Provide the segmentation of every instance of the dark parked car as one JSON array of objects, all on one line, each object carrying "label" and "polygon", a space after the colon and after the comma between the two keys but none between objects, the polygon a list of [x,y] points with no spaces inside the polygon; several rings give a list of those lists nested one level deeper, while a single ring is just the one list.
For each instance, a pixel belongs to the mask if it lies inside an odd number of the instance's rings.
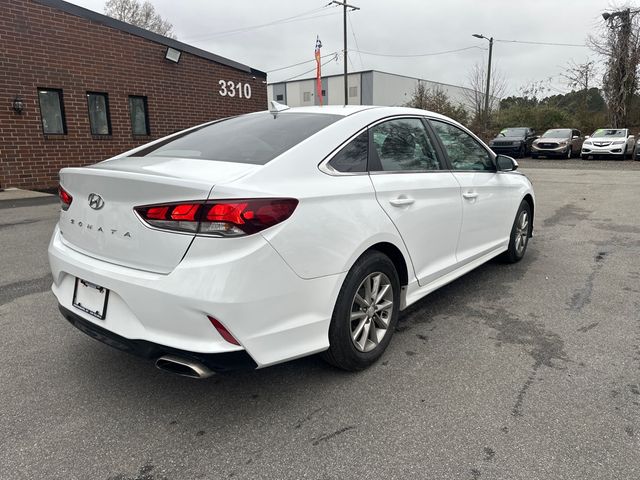
[{"label": "dark parked car", "polygon": [[489,145],[496,154],[504,154],[513,156],[517,158],[521,158],[528,155],[531,151],[532,142],[537,138],[533,129],[528,127],[518,127],[514,128],[504,128],[494,139],[489,142]]}]

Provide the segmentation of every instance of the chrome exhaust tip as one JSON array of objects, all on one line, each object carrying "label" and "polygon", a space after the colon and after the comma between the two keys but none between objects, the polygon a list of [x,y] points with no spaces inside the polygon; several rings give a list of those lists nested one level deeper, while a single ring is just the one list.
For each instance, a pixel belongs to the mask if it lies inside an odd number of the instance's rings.
[{"label": "chrome exhaust tip", "polygon": [[155,365],[158,369],[182,376],[192,378],[203,379],[213,376],[215,373],[203,364],[199,362],[173,355],[165,355],[160,357],[156,360]]}]

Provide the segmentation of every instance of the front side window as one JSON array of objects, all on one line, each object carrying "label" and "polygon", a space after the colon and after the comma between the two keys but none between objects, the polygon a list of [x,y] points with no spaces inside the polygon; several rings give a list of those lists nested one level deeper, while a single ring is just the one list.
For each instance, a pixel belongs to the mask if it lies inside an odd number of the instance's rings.
[{"label": "front side window", "polygon": [[328,164],[330,167],[339,172],[348,173],[366,172],[367,168],[368,144],[368,133],[365,131],[359,135],[340,150],[331,160]]},{"label": "front side window", "polygon": [[143,96],[129,96],[129,108],[132,131],[133,135],[148,135],[150,134],[148,122],[148,117],[147,98]]},{"label": "front side window", "polygon": [[87,95],[89,114],[89,118],[92,135],[111,135],[111,127],[108,100],[108,95],[105,93],[95,93],[89,92]]},{"label": "front side window", "polygon": [[177,136],[155,144],[136,152],[131,156],[177,157],[263,165],[329,125],[344,117],[338,115],[282,112],[275,116],[267,111],[230,118],[182,133]]},{"label": "front side window", "polygon": [[435,120],[430,120],[430,122],[443,145],[454,170],[465,170],[496,171],[492,159],[487,150],[480,145],[476,140],[463,130],[457,127],[447,123]]},{"label": "front side window", "polygon": [[38,94],[42,125],[44,134],[51,135],[59,135],[66,134],[66,124],[64,114],[62,95],[62,91],[55,89],[38,89]]},{"label": "front side window", "polygon": [[373,139],[372,164],[369,170],[394,171],[418,171],[439,170],[441,167],[434,148],[427,134],[426,129],[421,119],[417,118],[404,118],[384,122],[372,127],[371,132]]}]

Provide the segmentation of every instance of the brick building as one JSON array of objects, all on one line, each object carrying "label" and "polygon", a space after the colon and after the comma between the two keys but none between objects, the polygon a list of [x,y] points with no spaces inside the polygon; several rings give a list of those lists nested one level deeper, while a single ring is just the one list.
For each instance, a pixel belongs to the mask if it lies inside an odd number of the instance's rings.
[{"label": "brick building", "polygon": [[60,0],[0,0],[0,188],[15,187],[31,189],[56,187],[59,168],[90,164],[165,135],[212,119],[265,109],[267,104],[266,74],[239,63]]}]

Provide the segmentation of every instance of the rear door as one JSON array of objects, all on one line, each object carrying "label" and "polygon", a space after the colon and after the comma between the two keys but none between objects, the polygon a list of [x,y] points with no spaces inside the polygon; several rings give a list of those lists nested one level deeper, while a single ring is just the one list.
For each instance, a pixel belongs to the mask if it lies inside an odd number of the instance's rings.
[{"label": "rear door", "polygon": [[439,119],[429,119],[431,124],[446,153],[454,175],[461,188],[461,195],[463,218],[456,254],[458,262],[464,264],[507,244],[513,220],[520,200],[518,182],[514,182],[511,175],[496,172],[492,153],[467,132],[457,126]]},{"label": "rear door", "polygon": [[370,128],[369,169],[377,200],[399,231],[410,255],[419,284],[425,285],[456,267],[455,251],[462,219],[462,209],[459,184],[451,173],[444,165],[423,120],[419,117],[399,117],[383,121]]}]

